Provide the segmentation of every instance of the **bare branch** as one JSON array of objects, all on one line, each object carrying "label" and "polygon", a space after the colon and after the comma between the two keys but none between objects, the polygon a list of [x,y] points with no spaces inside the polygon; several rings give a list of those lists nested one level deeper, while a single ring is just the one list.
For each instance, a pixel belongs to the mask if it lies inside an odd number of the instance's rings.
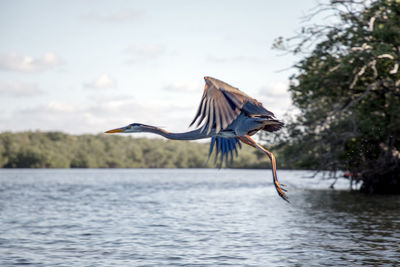
[{"label": "bare branch", "polygon": [[373,47],[367,44],[368,43],[363,43],[361,47],[353,47],[352,46],[351,51],[360,51],[371,50],[372,48]]},{"label": "bare branch", "polygon": [[377,58],[381,59],[384,58],[392,59],[393,61],[394,57],[392,55],[388,54],[381,54],[383,55],[379,55]]},{"label": "bare branch", "polygon": [[364,65],[360,70],[355,76],[352,83],[350,84],[349,88],[352,89],[353,89],[358,80],[358,79],[365,71],[368,66],[369,65]]},{"label": "bare branch", "polygon": [[398,70],[399,66],[398,62],[397,64],[396,62],[395,65],[393,69],[388,73],[392,74],[396,74]]}]

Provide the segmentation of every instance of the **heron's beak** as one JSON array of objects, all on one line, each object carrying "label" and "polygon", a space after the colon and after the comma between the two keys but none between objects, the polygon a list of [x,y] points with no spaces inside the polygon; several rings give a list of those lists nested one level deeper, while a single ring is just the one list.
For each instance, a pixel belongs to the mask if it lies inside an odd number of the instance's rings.
[{"label": "heron's beak", "polygon": [[106,131],[105,133],[124,133],[125,131],[125,127],[121,127],[123,128],[118,128]]}]

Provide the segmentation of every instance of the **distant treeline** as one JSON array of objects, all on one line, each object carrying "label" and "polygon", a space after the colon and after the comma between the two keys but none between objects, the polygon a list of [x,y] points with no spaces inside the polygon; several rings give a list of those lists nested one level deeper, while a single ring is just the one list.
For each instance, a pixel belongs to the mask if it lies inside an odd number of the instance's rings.
[{"label": "distant treeline", "polygon": [[[161,139],[133,138],[129,136],[107,135],[103,134],[95,135],[71,135],[60,132],[23,132],[15,133],[5,132],[0,134],[0,167],[5,168],[200,168],[215,167],[213,156],[207,164],[209,144],[204,143],[181,141],[173,141]],[[243,145],[238,155],[229,167],[234,168],[270,168],[269,159],[253,148]]]}]

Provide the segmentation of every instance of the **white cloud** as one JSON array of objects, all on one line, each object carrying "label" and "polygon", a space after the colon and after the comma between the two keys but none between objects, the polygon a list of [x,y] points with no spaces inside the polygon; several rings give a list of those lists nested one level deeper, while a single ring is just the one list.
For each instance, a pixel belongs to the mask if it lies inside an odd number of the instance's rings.
[{"label": "white cloud", "polygon": [[173,92],[186,93],[197,92],[201,91],[204,86],[203,84],[199,82],[182,81],[180,82],[174,82],[170,84],[165,87],[165,90]]},{"label": "white cloud", "polygon": [[6,96],[17,97],[29,97],[39,95],[43,93],[38,87],[37,84],[33,83],[18,82],[16,81],[6,82],[0,81],[0,95]]},{"label": "white cloud", "polygon": [[127,9],[129,10],[122,10],[118,11],[105,15],[94,13],[93,12],[82,16],[83,19],[103,22],[118,23],[131,21],[135,21],[143,16],[144,12],[139,10]]},{"label": "white cloud", "polygon": [[256,56],[229,56],[231,57],[224,56],[220,56],[210,55],[206,57],[206,60],[213,63],[240,63],[238,62],[247,63],[263,63],[263,64],[267,62],[266,59]]},{"label": "white cloud", "polygon": [[260,89],[257,97],[256,97],[259,101],[263,103],[264,107],[272,112],[279,118],[280,118],[292,107],[290,94],[287,90],[289,86],[287,81],[283,82],[284,81],[278,81],[276,82],[272,82],[268,84]]},{"label": "white cloud", "polygon": [[[47,131],[54,130],[77,134],[88,133],[96,133],[103,132],[110,129],[120,127],[135,122],[158,126],[170,131],[186,131],[191,119],[191,107],[183,105],[177,105],[172,101],[162,100],[140,101],[133,99],[119,99],[108,101],[93,101],[90,99],[79,103],[50,102],[46,104],[5,113],[0,113],[0,131],[12,131],[35,130]],[[149,134],[148,137],[154,137],[154,135]]]},{"label": "white cloud", "polygon": [[160,44],[136,44],[131,46],[124,50],[125,54],[127,54],[129,57],[128,63],[134,63],[140,61],[148,60],[157,58],[166,54],[166,49],[164,45]]},{"label": "white cloud", "polygon": [[290,96],[290,94],[288,91],[289,86],[288,82],[278,81],[276,82],[272,82],[263,87],[259,92],[259,94],[267,97],[271,97],[278,98],[276,97],[286,98]]},{"label": "white cloud", "polygon": [[[195,82],[183,81],[169,85],[168,90],[196,92],[195,100],[191,100],[191,94],[185,94],[184,99],[190,99],[186,101],[179,101],[175,98],[169,99],[154,98],[144,99],[139,99],[121,95],[114,95],[110,97],[92,97],[77,102],[59,101],[52,101],[46,104],[41,104],[28,108],[18,107],[14,110],[0,112],[0,131],[39,130],[43,131],[56,130],[75,134],[103,132],[110,129],[123,126],[135,122],[158,126],[172,132],[186,131],[196,111],[198,103],[197,95],[201,94]],[[274,82],[267,85],[260,90],[258,95],[253,95],[269,110],[275,113],[276,117],[282,120],[284,114],[291,105],[289,93],[284,98],[286,83]],[[155,136],[147,133],[148,138]]]},{"label": "white cloud", "polygon": [[116,88],[116,81],[113,79],[107,74],[102,74],[101,76],[94,80],[90,82],[86,83],[84,83],[84,85],[86,88],[97,89],[109,89]]},{"label": "white cloud", "polygon": [[34,58],[30,56],[27,56],[16,53],[10,53],[0,57],[0,70],[12,71],[23,72],[38,72],[53,68],[64,63],[55,53],[50,52],[46,52],[42,57],[38,58]]}]

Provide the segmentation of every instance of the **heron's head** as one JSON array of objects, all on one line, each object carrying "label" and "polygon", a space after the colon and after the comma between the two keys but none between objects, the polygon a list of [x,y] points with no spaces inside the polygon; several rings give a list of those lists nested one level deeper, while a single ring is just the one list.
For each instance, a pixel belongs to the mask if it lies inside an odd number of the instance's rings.
[{"label": "heron's head", "polygon": [[144,131],[146,127],[152,127],[150,126],[138,123],[133,123],[123,127],[110,130],[109,130],[104,133],[129,133],[142,132]]}]

